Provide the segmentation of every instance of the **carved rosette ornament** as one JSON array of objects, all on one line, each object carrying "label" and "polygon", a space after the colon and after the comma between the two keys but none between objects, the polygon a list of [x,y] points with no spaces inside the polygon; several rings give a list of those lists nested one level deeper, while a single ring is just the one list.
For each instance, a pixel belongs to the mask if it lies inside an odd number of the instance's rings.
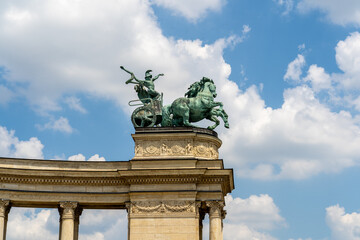
[{"label": "carved rosette ornament", "polygon": [[2,199],[0,199],[0,217],[6,218],[10,210],[10,200]]},{"label": "carved rosette ornament", "polygon": [[80,215],[82,211],[78,206],[79,205],[78,202],[71,202],[67,201],[65,202],[60,202],[59,211],[62,219],[74,219]]}]

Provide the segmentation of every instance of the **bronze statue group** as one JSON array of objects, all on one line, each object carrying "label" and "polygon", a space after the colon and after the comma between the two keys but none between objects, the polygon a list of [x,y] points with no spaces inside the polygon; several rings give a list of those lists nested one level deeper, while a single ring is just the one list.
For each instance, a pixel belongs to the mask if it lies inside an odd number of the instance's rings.
[{"label": "bronze statue group", "polygon": [[[172,104],[164,106],[162,104],[162,99],[163,95],[156,91],[155,88],[154,81],[165,74],[159,74],[154,77],[151,74],[152,70],[147,70],[145,73],[145,79],[141,80],[135,77],[133,73],[120,66],[120,68],[132,76],[126,81],[126,85],[130,83],[135,84],[134,88],[137,93],[139,100],[143,106],[136,108],[132,115],[132,122],[135,127],[147,127],[160,126],[164,127],[179,126],[185,126],[196,127],[190,123],[200,121],[203,119],[207,119],[215,123],[207,128],[213,130],[220,124],[218,117],[223,119],[225,127],[229,129],[228,116],[223,107],[223,103],[214,101],[214,99],[217,95],[216,91],[216,87],[212,79],[204,77],[199,81],[192,83],[184,97],[177,98]],[[128,102],[134,102],[135,100]]]}]

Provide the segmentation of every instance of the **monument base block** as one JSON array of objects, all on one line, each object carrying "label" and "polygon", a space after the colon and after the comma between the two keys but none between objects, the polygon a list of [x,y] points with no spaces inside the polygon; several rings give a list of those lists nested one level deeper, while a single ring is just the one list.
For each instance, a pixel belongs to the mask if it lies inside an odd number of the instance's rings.
[{"label": "monument base block", "polygon": [[150,184],[131,184],[130,191],[130,200],[128,204],[129,240],[149,239],[184,240],[192,239],[197,240],[202,239],[202,220],[206,213],[218,213],[211,215],[211,240],[222,240],[222,220],[224,216],[224,196],[234,188],[232,169],[224,169],[222,160],[218,159],[218,152],[221,142],[214,131],[198,128],[177,128],[138,128],[132,136],[135,142],[135,157],[130,161],[133,170],[139,170],[137,177],[140,182],[148,180]]}]

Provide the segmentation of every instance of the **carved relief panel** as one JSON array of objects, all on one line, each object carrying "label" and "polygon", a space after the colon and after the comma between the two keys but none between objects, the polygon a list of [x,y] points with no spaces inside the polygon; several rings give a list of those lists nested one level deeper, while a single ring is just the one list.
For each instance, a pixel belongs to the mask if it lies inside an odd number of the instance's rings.
[{"label": "carved relief panel", "polygon": [[149,215],[147,216],[162,215],[170,216],[173,215],[185,215],[183,216],[189,215],[198,216],[200,204],[199,202],[191,201],[165,200],[167,201],[135,201],[128,204],[127,207],[130,215],[134,216],[141,215],[139,216]]},{"label": "carved relief panel", "polygon": [[191,139],[171,140],[163,139],[152,141],[140,140],[136,141],[135,148],[135,158],[165,157],[195,157],[205,158],[212,159],[218,159],[218,148],[215,144],[211,142],[199,141],[194,141]]}]

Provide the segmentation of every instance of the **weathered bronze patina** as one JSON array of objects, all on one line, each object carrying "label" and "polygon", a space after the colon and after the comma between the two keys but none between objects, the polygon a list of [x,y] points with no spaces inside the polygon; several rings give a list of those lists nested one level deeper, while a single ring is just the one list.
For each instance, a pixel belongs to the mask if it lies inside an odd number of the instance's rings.
[{"label": "weathered bronze patina", "polygon": [[147,127],[160,126],[164,127],[177,126],[194,126],[190,123],[200,121],[203,119],[207,119],[216,123],[207,129],[215,129],[220,123],[218,116],[223,119],[225,127],[229,129],[228,116],[223,107],[223,103],[214,101],[214,99],[217,95],[216,91],[216,87],[212,79],[205,77],[191,85],[185,95],[185,97],[178,98],[170,105],[163,106],[163,94],[156,91],[155,88],[154,81],[165,74],[159,74],[153,78],[151,74],[152,70],[147,70],[145,74],[145,80],[138,80],[133,73],[120,66],[120,68],[130,74],[131,78],[126,81],[126,85],[130,83],[135,84],[134,88],[137,93],[139,99],[130,101],[128,105],[133,106],[141,105],[140,107],[136,108],[132,114],[131,119],[134,127]]}]

